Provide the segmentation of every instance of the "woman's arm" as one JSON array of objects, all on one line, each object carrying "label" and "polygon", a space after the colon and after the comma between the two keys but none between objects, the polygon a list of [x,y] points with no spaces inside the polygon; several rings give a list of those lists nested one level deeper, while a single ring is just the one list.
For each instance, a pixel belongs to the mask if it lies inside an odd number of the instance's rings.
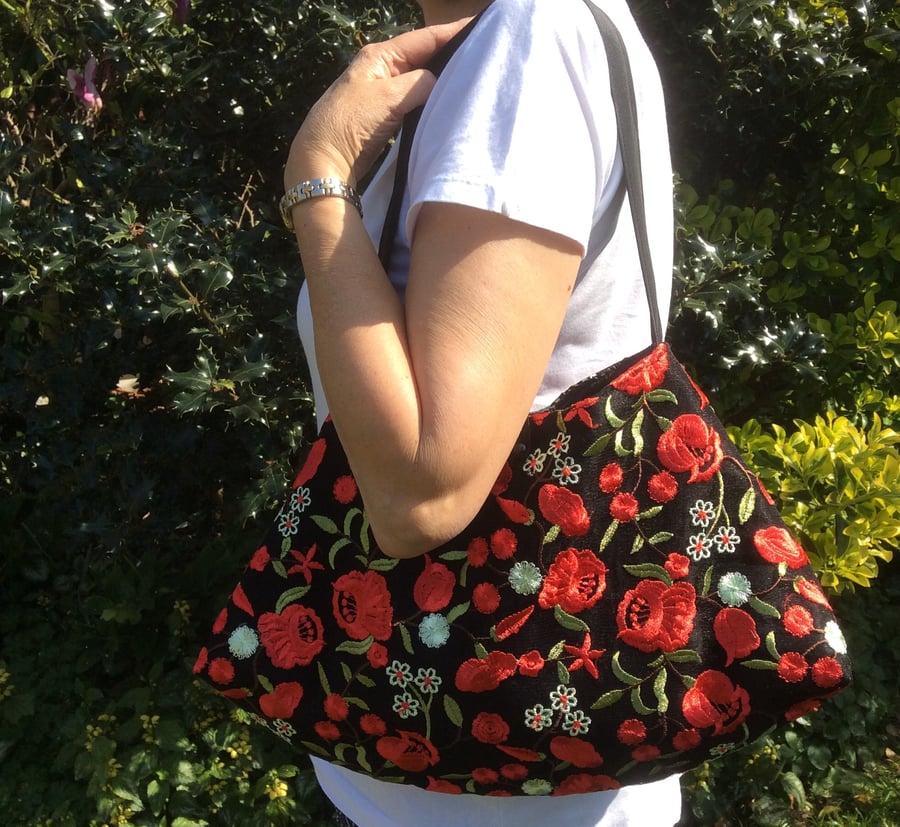
[{"label": "woman's arm", "polygon": [[[580,262],[580,246],[574,241],[497,214],[460,206],[430,203],[423,206],[416,225],[405,308],[387,278],[356,210],[340,198],[320,198],[294,209],[293,216],[310,294],[319,368],[330,411],[356,477],[376,539],[387,554],[405,557],[419,555],[452,538],[468,524],[486,499],[512,447],[536,393],[557,337]],[[352,180],[361,169],[360,156],[372,150],[388,119],[402,116],[409,100],[385,102],[394,92],[383,92],[385,75],[351,69],[317,106],[299,132],[288,163],[285,184],[333,173]],[[399,38],[389,43],[403,66],[415,65]],[[369,67],[385,65],[374,47],[363,60]]]}]

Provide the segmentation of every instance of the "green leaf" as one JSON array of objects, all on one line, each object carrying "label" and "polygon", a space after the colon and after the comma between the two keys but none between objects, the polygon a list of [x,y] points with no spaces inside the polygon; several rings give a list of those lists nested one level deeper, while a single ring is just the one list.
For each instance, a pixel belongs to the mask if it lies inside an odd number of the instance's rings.
[{"label": "green leaf", "polygon": [[592,704],[590,708],[595,710],[607,708],[617,703],[629,691],[625,689],[617,689],[605,693]]},{"label": "green leaf", "polygon": [[649,538],[648,543],[652,546],[661,545],[659,544],[665,543],[673,539],[674,535],[672,532],[666,531],[660,531]]},{"label": "green leaf", "polygon": [[400,562],[400,558],[390,558],[384,557],[371,560],[368,564],[369,569],[380,572],[389,572],[396,568]]},{"label": "green leaf", "polygon": [[642,679],[632,675],[624,670],[619,663],[620,652],[616,651],[611,660],[611,667],[614,675],[621,681],[630,685],[636,685],[641,683]]},{"label": "green leaf", "polygon": [[332,694],[330,685],[321,662],[317,662],[317,668],[321,687],[326,696]]},{"label": "green leaf", "polygon": [[561,657],[565,650],[565,641],[563,640],[554,645],[551,649],[547,656],[547,660],[556,660]]},{"label": "green leaf", "polygon": [[705,597],[709,595],[711,589],[713,572],[713,568],[711,565],[706,571],[704,577],[701,594]]},{"label": "green leaf", "polygon": [[781,618],[781,614],[776,607],[763,601],[753,594],[749,599],[748,603],[753,610],[759,614],[762,615],[779,619]]},{"label": "green leaf", "polygon": [[697,651],[688,649],[682,649],[666,654],[666,659],[674,663],[701,663],[702,659]]},{"label": "green leaf", "polygon": [[599,548],[600,553],[604,551],[611,541],[617,529],[620,524],[618,520],[613,519],[605,532],[601,541]]},{"label": "green leaf", "polygon": [[457,550],[455,551],[451,551],[445,552],[439,555],[439,559],[448,562],[455,562],[467,559],[468,557],[468,552],[464,550]]},{"label": "green leaf", "polygon": [[573,631],[586,632],[590,631],[590,627],[582,620],[571,615],[566,612],[557,604],[554,608],[554,616],[558,624],[565,628]]},{"label": "green leaf", "polygon": [[586,458],[594,457],[600,455],[605,451],[613,437],[613,432],[607,432],[601,436],[590,445],[583,455]]},{"label": "green leaf", "polygon": [[653,690],[658,703],[657,710],[660,714],[665,714],[668,709],[669,701],[665,692],[667,677],[667,672],[664,668],[659,670],[654,681]]},{"label": "green leaf", "polygon": [[644,410],[640,409],[632,422],[631,433],[634,444],[634,448],[633,452],[636,457],[642,453],[644,446],[644,439],[642,433],[642,428],[644,420]]},{"label": "green leaf", "polygon": [[770,655],[778,661],[781,657],[777,649],[776,640],[774,631],[770,631],[766,636],[765,640],[766,648]]},{"label": "green leaf", "polygon": [[351,541],[345,537],[341,537],[334,542],[329,550],[328,559],[330,568],[334,569],[337,553],[346,546],[351,545]]},{"label": "green leaf", "polygon": [[261,674],[257,676],[257,680],[260,686],[268,693],[274,692],[274,687],[270,679],[264,675]]},{"label": "green leaf", "polygon": [[652,579],[662,581],[671,586],[673,581],[667,571],[661,566],[651,563],[643,563],[645,564],[625,565],[622,567],[626,573],[640,579]]},{"label": "green leaf", "polygon": [[336,535],[340,532],[334,521],[329,518],[322,515],[311,515],[311,519],[319,528],[327,533]]},{"label": "green leaf", "polygon": [[754,489],[751,487],[747,489],[740,502],[738,516],[740,524],[743,525],[752,517],[756,504],[756,495]]},{"label": "green leaf", "polygon": [[280,614],[286,606],[299,601],[308,593],[311,587],[307,585],[286,590],[280,595],[276,603],[275,608],[276,614]]},{"label": "green leaf", "polygon": [[361,641],[348,640],[344,641],[336,647],[336,651],[356,655],[365,655],[371,647],[374,641],[374,637],[370,635],[365,639]]},{"label": "green leaf", "polygon": [[772,661],[755,659],[754,660],[740,661],[741,665],[750,669],[764,671],[777,671],[778,665]]},{"label": "green leaf", "polygon": [[452,624],[461,617],[469,610],[471,603],[469,601],[458,605],[449,611],[446,617],[448,624]]},{"label": "green leaf", "polygon": [[625,423],[625,420],[620,419],[614,412],[612,408],[612,396],[609,396],[606,401],[605,410],[605,414],[607,421],[613,429],[619,429],[623,427]]},{"label": "green leaf", "polygon": [[571,676],[566,666],[561,660],[556,660],[557,670],[557,679],[561,684],[568,685],[571,681]]},{"label": "green leaf", "polygon": [[462,727],[463,723],[463,717],[461,709],[459,705],[453,697],[448,694],[443,694],[443,705],[446,716],[454,726]]},{"label": "green leaf", "polygon": [[641,688],[639,685],[634,687],[631,693],[631,702],[635,711],[640,715],[646,716],[654,714],[655,710],[648,707],[644,704],[641,695]]},{"label": "green leaf", "polygon": [[658,388],[645,394],[647,400],[653,402],[667,402],[675,404],[678,402],[677,398],[673,392],[664,388]]},{"label": "green leaf", "polygon": [[401,624],[399,628],[401,635],[403,646],[406,652],[411,655],[415,654],[410,633],[405,625]]}]

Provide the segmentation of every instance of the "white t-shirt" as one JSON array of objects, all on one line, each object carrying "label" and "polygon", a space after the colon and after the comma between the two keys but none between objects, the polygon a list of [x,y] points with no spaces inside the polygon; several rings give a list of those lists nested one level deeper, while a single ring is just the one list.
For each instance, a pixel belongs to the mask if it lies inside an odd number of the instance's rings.
[{"label": "white t-shirt", "polygon": [[[493,211],[576,240],[586,252],[561,331],[532,410],[544,407],[568,386],[645,348],[651,341],[649,314],[627,198],[619,210],[615,198],[622,173],[606,55],[594,18],[582,0],[495,0],[443,71],[423,112],[412,147],[409,175],[389,276],[401,296],[406,284],[410,243],[421,204],[429,201],[460,204]],[[552,798],[528,797],[498,799],[472,795],[452,796],[379,781],[313,758],[319,782],[334,804],[362,827],[479,827],[544,823],[559,827],[668,827],[680,818],[680,789],[677,777],[622,790]],[[618,26],[628,48],[637,97],[645,201],[661,318],[668,317],[673,245],[671,170],[663,99],[657,69],[623,0],[603,0],[603,8]],[[363,196],[365,226],[377,248],[396,170],[396,145]],[[303,288],[298,303],[298,325],[310,368],[319,424],[329,410],[317,371],[308,294]]]}]

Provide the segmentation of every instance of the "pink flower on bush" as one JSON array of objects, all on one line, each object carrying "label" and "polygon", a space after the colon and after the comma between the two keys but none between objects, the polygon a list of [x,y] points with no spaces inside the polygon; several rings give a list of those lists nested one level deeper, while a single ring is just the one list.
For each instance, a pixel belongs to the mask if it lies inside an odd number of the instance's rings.
[{"label": "pink flower on bush", "polygon": [[77,101],[90,113],[95,113],[99,112],[103,104],[95,85],[95,76],[98,63],[94,57],[90,57],[86,62],[83,75],[70,68],[67,73],[67,81]]}]

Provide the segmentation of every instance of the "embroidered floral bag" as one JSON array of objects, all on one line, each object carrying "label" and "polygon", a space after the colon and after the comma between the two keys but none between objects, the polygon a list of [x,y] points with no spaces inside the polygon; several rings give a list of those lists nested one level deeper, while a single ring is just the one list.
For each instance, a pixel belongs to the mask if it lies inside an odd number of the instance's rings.
[{"label": "embroidered floral bag", "polygon": [[[657,314],[652,348],[569,389],[548,409],[529,416],[507,465],[475,520],[460,536],[416,560],[384,557],[373,540],[353,476],[331,422],[325,424],[307,456],[287,500],[215,624],[194,670],[279,736],[322,758],[377,778],[449,793],[529,795],[582,793],[649,781],[688,769],[815,709],[851,678],[844,639],[802,547],[784,526],[771,499],[739,455],[701,393],[662,342]],[[619,112],[631,199],[645,260],[649,262],[632,115]],[[607,42],[615,89],[631,87],[621,76],[624,50],[611,24],[592,6]],[[653,308],[652,276],[645,275]]]}]

